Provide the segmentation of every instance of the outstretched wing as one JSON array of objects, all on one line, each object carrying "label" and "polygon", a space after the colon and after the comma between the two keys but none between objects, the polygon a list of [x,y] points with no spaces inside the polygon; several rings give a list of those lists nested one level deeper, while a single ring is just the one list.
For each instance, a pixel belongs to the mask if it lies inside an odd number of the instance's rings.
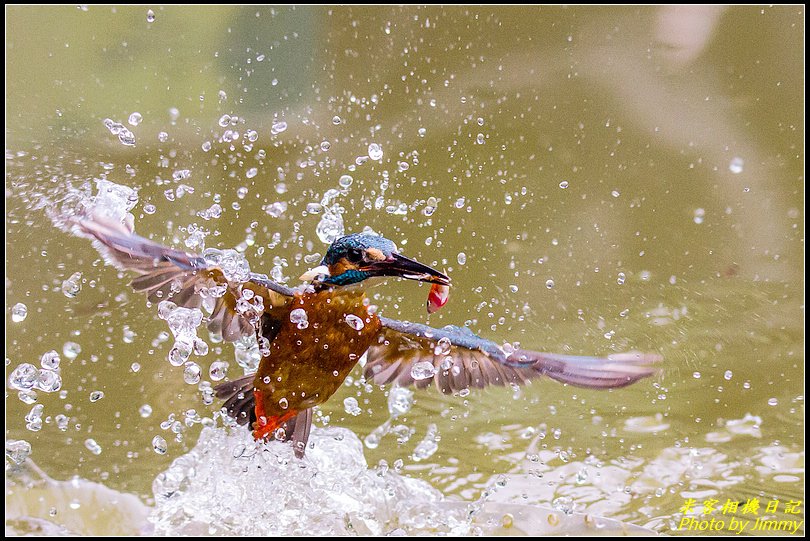
[{"label": "outstretched wing", "polygon": [[[151,302],[170,300],[179,306],[197,308],[204,304],[211,311],[208,327],[212,332],[221,334],[226,342],[255,334],[262,315],[274,307],[286,305],[293,295],[291,289],[269,280],[266,276],[249,272],[234,259],[242,256],[234,251],[218,252],[218,258],[208,258],[163,246],[136,235],[128,225],[100,216],[74,220],[74,232],[94,239],[94,245],[108,263],[122,270],[131,270],[139,274],[130,284],[136,291],[145,293]],[[253,295],[245,295],[244,290],[251,290]]]},{"label": "outstretched wing", "polygon": [[519,349],[508,353],[493,342],[480,338],[468,329],[452,326],[438,329],[419,324],[399,321],[380,317],[384,328],[377,343],[369,348],[364,373],[366,379],[380,385],[392,383],[399,386],[415,385],[422,389],[433,383],[445,394],[475,387],[481,388],[488,385],[523,384],[534,378],[546,376],[561,382],[581,387],[599,389],[622,387],[654,374],[657,369],[652,365],[662,359],[656,354],[626,353],[610,355],[604,358],[551,354]]}]

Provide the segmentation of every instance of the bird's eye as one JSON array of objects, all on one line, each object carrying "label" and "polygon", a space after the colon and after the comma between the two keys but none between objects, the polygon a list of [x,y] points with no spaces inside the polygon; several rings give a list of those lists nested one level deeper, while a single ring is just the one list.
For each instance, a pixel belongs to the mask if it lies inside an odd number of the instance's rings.
[{"label": "bird's eye", "polygon": [[363,252],[358,249],[354,248],[349,250],[347,257],[348,260],[353,263],[360,263],[363,259]]}]

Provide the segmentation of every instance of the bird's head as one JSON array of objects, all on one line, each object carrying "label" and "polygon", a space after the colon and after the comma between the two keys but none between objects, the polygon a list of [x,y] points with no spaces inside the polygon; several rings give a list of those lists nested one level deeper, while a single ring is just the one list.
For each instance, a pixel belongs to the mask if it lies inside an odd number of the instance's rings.
[{"label": "bird's head", "polygon": [[344,286],[354,284],[375,276],[393,276],[444,285],[450,285],[450,279],[443,273],[399,254],[396,245],[386,238],[372,234],[358,233],[341,237],[332,243],[320,265],[301,276],[301,280],[316,280],[328,285]]}]

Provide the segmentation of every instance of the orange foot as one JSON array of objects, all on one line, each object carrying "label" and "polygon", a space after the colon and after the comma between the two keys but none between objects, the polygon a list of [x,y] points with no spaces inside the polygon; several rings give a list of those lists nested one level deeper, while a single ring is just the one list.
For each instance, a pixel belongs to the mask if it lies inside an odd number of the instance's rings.
[{"label": "orange foot", "polygon": [[254,427],[253,436],[255,440],[267,440],[272,439],[277,429],[290,419],[297,415],[298,411],[289,411],[280,416],[272,416],[268,417],[265,413],[261,390],[254,390],[256,421],[253,426]]}]

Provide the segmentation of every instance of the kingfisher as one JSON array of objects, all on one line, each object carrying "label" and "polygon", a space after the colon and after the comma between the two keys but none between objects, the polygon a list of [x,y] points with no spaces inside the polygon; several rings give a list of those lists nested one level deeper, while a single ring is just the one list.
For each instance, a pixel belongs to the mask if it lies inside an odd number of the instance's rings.
[{"label": "kingfisher", "polygon": [[[262,356],[256,372],[215,386],[216,396],[224,400],[223,408],[238,424],[250,427],[256,440],[278,439],[292,442],[296,457],[304,457],[313,419],[313,408],[325,402],[337,391],[357,363],[365,358],[363,373],[366,381],[381,385],[432,387],[448,395],[490,385],[524,384],[543,375],[566,384],[593,389],[622,388],[656,373],[657,354],[623,353],[599,357],[563,355],[502,346],[478,336],[466,328],[450,325],[440,328],[383,317],[366,294],[364,286],[377,277],[397,277],[430,283],[446,293],[451,279],[442,272],[400,254],[394,242],[377,234],[355,233],[338,238],[329,247],[320,265],[302,276],[303,284],[292,289],[255,272],[236,272],[223,262],[226,258],[195,254],[164,246],[135,234],[132,221],[92,215],[73,219],[74,233],[90,239],[108,264],[137,273],[131,284],[134,290],[145,293],[152,304],[168,300],[181,307],[208,309],[207,328],[228,342],[255,336]],[[230,257],[243,257],[234,250]]]}]

